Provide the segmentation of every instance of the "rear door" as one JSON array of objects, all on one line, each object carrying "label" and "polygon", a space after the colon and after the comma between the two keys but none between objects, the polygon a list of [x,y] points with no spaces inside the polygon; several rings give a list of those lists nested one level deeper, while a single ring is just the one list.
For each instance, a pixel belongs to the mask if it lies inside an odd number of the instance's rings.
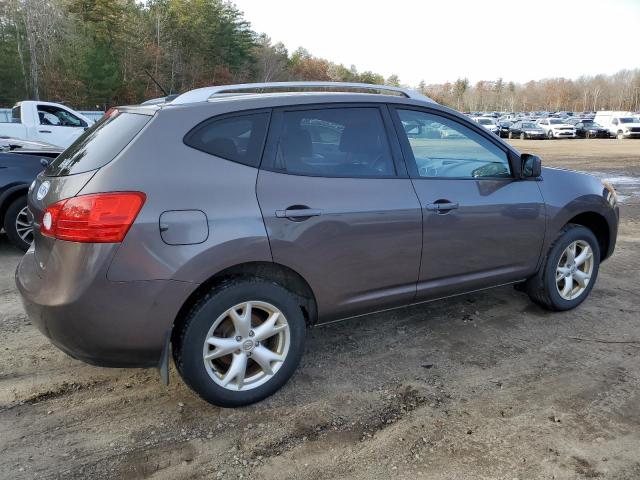
[{"label": "rear door", "polygon": [[420,262],[422,235],[422,216],[419,202],[400,156],[400,152],[386,106],[359,104],[354,105],[292,107],[274,111],[268,142],[257,184],[257,194],[267,229],[274,261],[291,268],[307,279],[316,296],[320,318],[324,321],[408,302],[414,300]]},{"label": "rear door", "polygon": [[[422,261],[418,285],[418,299],[432,298],[523,279],[532,274],[537,267],[545,232],[545,210],[542,197],[536,181],[515,179],[512,173],[507,149],[495,139],[470,123],[466,125],[455,117],[428,110],[399,108],[392,109],[407,166],[423,209],[424,224]],[[415,124],[423,125],[423,133],[419,135],[406,134],[407,127],[413,129]],[[441,132],[441,138],[435,138],[429,133],[432,128]]]}]

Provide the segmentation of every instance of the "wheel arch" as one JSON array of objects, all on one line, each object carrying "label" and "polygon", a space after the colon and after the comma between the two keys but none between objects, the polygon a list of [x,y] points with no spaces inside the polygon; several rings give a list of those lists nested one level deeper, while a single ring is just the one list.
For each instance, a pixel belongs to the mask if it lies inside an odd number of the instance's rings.
[{"label": "wheel arch", "polygon": [[601,262],[609,256],[610,252],[609,252],[611,240],[611,236],[609,224],[606,218],[602,215],[596,212],[590,211],[586,211],[572,217],[566,224],[574,224],[583,226],[592,231],[598,241],[601,255]]},{"label": "wheel arch", "polygon": [[215,274],[202,283],[191,293],[178,312],[174,321],[171,336],[171,343],[174,343],[176,333],[181,331],[181,327],[185,321],[191,308],[210,290],[231,280],[244,277],[249,278],[259,278],[273,281],[294,293],[299,299],[299,304],[308,327],[314,325],[317,321],[317,305],[315,296],[307,281],[298,273],[289,267],[273,262],[255,261],[235,265],[227,268]]},{"label": "wheel arch", "polygon": [[0,196],[0,225],[3,225],[6,212],[10,205],[18,198],[24,195],[25,197],[28,193],[29,185],[18,185],[10,188],[4,192]]}]

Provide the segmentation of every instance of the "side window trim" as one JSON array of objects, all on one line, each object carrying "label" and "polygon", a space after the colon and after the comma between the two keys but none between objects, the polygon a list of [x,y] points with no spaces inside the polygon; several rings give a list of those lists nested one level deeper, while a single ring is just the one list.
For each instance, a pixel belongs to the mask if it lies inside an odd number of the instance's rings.
[{"label": "side window trim", "polygon": [[274,115],[272,108],[261,108],[259,109],[244,110],[225,113],[206,118],[195,125],[183,136],[182,141],[185,146],[207,154],[212,155],[211,153],[188,143],[188,139],[191,134],[207,123],[211,123],[230,118],[240,117],[258,114],[268,114],[267,123],[264,136],[262,142],[258,155],[258,162],[255,166],[235,160],[221,157],[228,161],[253,168],[260,169],[265,155],[267,143],[270,133]]},{"label": "side window trim", "polygon": [[[401,146],[397,137],[392,119],[387,107],[384,103],[373,103],[369,102],[355,103],[302,104],[290,105],[273,108],[260,169],[288,175],[327,178],[391,179],[404,178],[409,177],[403,157]],[[321,175],[293,173],[285,171],[276,167],[276,159],[279,139],[283,126],[284,113],[290,111],[300,111],[334,109],[344,109],[347,108],[376,108],[380,113],[396,171],[396,175],[390,176],[328,177]]]},{"label": "side window trim", "polygon": [[410,178],[415,179],[427,179],[427,177],[420,176],[413,158],[413,153],[407,137],[403,130],[402,124],[397,110],[412,110],[435,116],[444,118],[450,121],[459,123],[493,144],[505,153],[509,164],[511,175],[510,177],[484,177],[480,178],[460,177],[428,177],[428,179],[437,180],[465,180],[476,181],[485,179],[492,180],[496,180],[511,181],[518,177],[519,172],[514,163],[514,154],[496,139],[488,135],[493,135],[474,121],[459,118],[446,112],[419,106],[398,104],[388,104],[394,125],[397,137],[400,143],[403,156]]}]

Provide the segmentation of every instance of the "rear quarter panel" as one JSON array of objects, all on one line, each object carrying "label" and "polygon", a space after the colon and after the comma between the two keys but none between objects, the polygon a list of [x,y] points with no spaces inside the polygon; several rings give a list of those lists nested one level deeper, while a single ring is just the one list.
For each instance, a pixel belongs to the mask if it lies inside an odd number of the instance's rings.
[{"label": "rear quarter panel", "polygon": [[[80,194],[85,194],[106,191],[140,191],[146,193],[147,199],[135,222],[115,256],[108,271],[108,279],[114,281],[159,280],[168,279],[200,283],[226,268],[240,263],[254,261],[272,261],[269,244],[255,192],[257,169],[209,155],[187,146],[183,142],[184,135],[194,126],[207,118],[223,112],[208,104],[200,108],[175,108],[156,115],[133,142],[128,145],[116,159],[98,171]],[[159,215],[168,210],[201,210],[207,217],[209,235],[203,243],[190,245],[168,245],[160,238]]]}]

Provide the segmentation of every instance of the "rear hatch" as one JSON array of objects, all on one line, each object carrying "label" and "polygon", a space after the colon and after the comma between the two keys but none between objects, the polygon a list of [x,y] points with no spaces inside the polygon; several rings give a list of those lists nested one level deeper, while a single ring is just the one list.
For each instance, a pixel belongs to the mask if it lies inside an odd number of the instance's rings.
[{"label": "rear hatch", "polygon": [[28,201],[29,209],[33,217],[35,255],[40,270],[45,268],[54,244],[58,240],[41,234],[40,227],[44,212],[47,207],[59,201],[76,196],[95,174],[98,170],[116,158],[151,119],[155,109],[133,107],[115,111],[89,128],[71,145],[54,160],[50,164],[44,171],[39,174],[30,188]]}]

